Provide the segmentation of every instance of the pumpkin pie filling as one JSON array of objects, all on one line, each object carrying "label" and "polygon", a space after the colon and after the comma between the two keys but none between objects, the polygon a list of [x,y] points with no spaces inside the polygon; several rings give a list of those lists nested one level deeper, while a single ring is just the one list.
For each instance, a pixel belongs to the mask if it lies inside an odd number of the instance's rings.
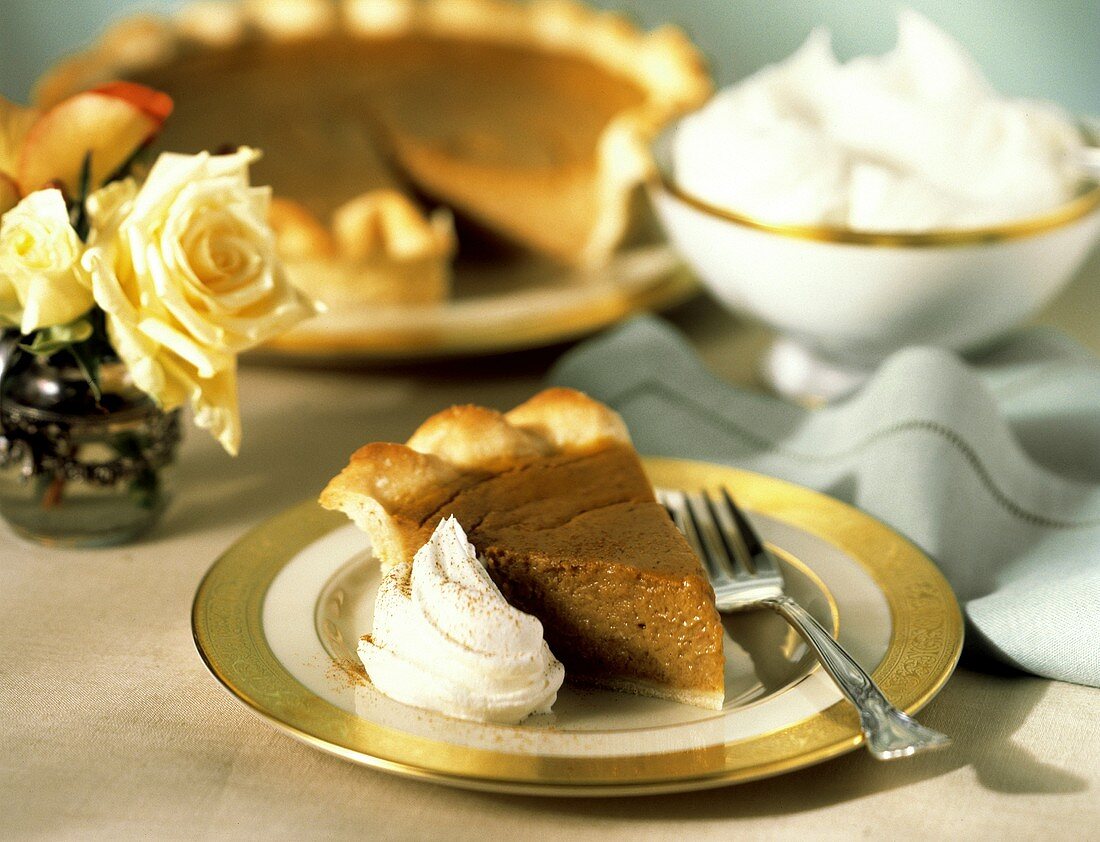
[{"label": "pumpkin pie filling", "polygon": [[[265,158],[256,165],[256,178],[325,220],[345,201],[371,189],[405,186],[411,177],[422,191],[446,202],[462,187],[433,178],[434,165],[460,163],[474,178],[479,171],[549,180],[563,173],[594,177],[596,141],[616,113],[643,101],[642,89],[578,56],[545,53],[514,45],[413,36],[363,40],[343,35],[283,43],[258,42],[237,47],[204,49],[134,75],[136,80],[170,94],[176,110],[161,139],[163,146],[188,153],[228,145],[247,145],[265,149]],[[479,201],[465,203],[477,217]],[[502,211],[490,208],[484,214],[495,217]]]}]

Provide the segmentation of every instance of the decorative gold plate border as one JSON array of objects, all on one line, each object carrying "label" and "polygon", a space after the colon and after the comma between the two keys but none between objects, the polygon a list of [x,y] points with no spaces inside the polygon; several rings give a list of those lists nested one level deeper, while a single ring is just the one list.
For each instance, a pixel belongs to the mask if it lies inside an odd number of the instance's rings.
[{"label": "decorative gold plate border", "polygon": [[[198,587],[191,621],[197,649],[214,676],[250,709],[281,730],[315,747],[360,764],[411,777],[486,791],[575,796],[627,795],[696,789],[761,778],[807,766],[855,749],[862,741],[855,710],[842,701],[802,721],[764,736],[694,750],[622,757],[545,757],[474,749],[414,736],[368,722],[321,699],[295,680],[273,654],[263,633],[262,610],[267,589],[281,569],[301,550],[348,521],[343,515],[326,512],[311,500],[283,512],[249,532],[214,564]],[[952,591],[932,562],[916,547],[870,516],[823,494],[776,479],[723,466],[682,460],[645,458],[645,467],[654,484],[666,487],[730,487],[747,508],[785,522],[833,544],[858,562],[876,582],[887,602],[892,623],[891,642],[873,677],[898,707],[912,714],[929,701],[947,681],[962,651],[962,616]]]}]

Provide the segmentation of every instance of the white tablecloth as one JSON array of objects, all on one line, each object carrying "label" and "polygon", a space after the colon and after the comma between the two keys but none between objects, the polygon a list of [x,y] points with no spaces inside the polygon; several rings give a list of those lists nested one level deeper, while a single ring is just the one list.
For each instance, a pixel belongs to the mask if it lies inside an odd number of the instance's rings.
[{"label": "white tablecloth", "polygon": [[[495,361],[392,371],[315,371],[246,366],[240,379],[245,429],[242,456],[231,461],[205,433],[190,431],[181,463],[178,500],[149,538],[126,548],[63,552],[31,546],[0,530],[0,838],[154,838],[569,839],[898,838],[1087,838],[1100,824],[1100,691],[1036,678],[984,674],[962,668],[921,716],[928,724],[957,737],[954,748],[884,766],[859,753],[780,778],[695,794],[616,800],[553,800],[476,794],[398,779],[320,753],[275,732],[230,698],[204,669],[191,642],[189,611],[194,588],[211,562],[255,523],[316,492],[357,446],[368,440],[403,440],[421,418],[451,403],[472,401],[507,408],[535,391],[556,352],[546,351]],[[761,330],[735,323],[704,298],[674,315],[715,370],[737,381],[751,378],[751,357],[767,339]],[[1100,252],[1077,282],[1044,316],[1100,352]]]}]

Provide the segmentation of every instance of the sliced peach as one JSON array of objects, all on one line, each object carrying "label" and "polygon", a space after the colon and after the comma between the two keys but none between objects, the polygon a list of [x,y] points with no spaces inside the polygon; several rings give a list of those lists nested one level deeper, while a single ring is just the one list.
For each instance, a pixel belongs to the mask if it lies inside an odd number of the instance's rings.
[{"label": "sliced peach", "polygon": [[26,135],[41,113],[37,109],[21,106],[0,96],[0,173],[14,174],[18,165],[19,153]]},{"label": "sliced peach", "polygon": [[[29,193],[51,183],[60,184],[70,197],[76,195],[85,158],[91,153],[91,189],[99,186],[159,131],[163,119],[150,114],[147,109],[158,115],[164,112],[164,104],[154,97],[127,90],[125,96],[118,96],[119,88],[110,92],[90,91],[75,95],[45,112],[33,125],[25,138],[19,159],[16,179],[23,191]],[[132,99],[137,99],[143,104],[137,105]]]},{"label": "sliced peach", "polygon": [[18,204],[20,197],[18,187],[13,179],[12,179],[0,171],[0,216]]},{"label": "sliced peach", "polygon": [[164,93],[139,84],[123,81],[116,81],[95,87],[92,92],[116,97],[130,103],[161,125],[165,122],[172,112],[174,105],[171,97]]},{"label": "sliced peach", "polygon": [[80,53],[57,62],[34,84],[32,100],[41,107],[46,109],[56,106],[72,95],[74,91],[86,90],[104,81],[104,69],[102,59],[95,53]]}]

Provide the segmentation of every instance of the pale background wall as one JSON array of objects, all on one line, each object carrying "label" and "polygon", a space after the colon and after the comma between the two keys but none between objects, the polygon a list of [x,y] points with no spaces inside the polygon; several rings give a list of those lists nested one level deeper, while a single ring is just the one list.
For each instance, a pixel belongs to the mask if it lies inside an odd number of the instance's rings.
[{"label": "pale background wall", "polygon": [[[1100,116],[1100,0],[911,0],[910,5],[926,14],[968,46],[998,88],[1009,93],[1053,99],[1078,112]],[[814,25],[827,24],[835,31],[838,52],[843,56],[889,48],[894,36],[893,16],[897,3],[880,0],[597,0],[597,4],[622,10],[649,25],[669,20],[683,25],[706,52],[721,82],[731,81],[768,62],[778,60],[796,48]],[[23,100],[36,76],[51,59],[89,40],[110,18],[139,9],[167,8],[179,4],[179,0],[0,0],[0,93]]]}]

